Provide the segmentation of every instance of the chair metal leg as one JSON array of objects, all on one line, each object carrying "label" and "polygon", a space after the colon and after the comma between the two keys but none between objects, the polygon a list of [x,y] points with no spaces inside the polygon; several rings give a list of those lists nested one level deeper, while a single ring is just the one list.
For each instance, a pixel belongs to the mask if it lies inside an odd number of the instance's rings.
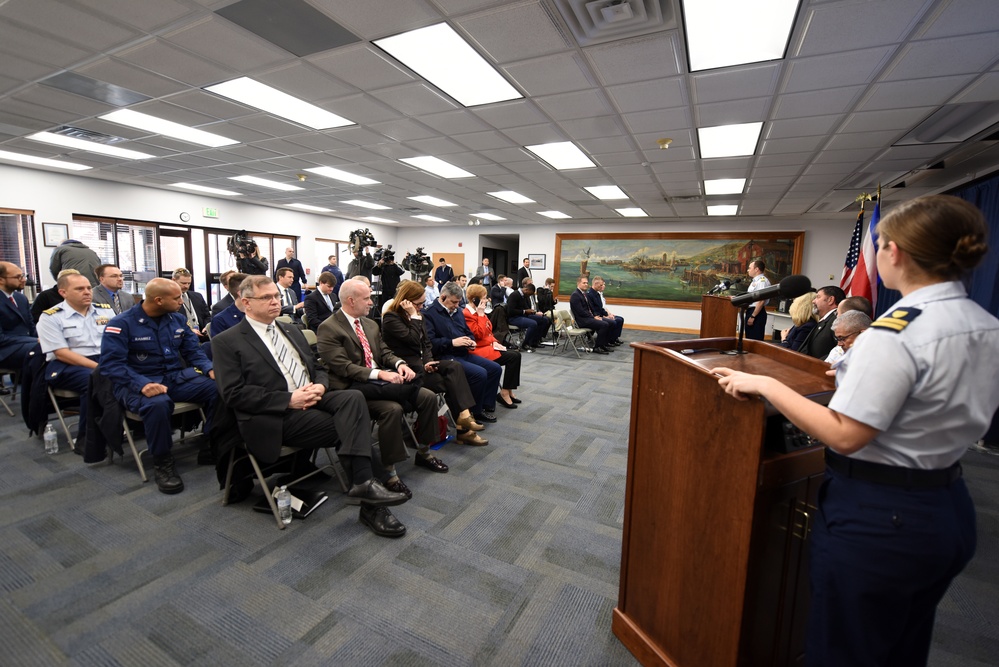
[{"label": "chair metal leg", "polygon": [[222,502],[223,506],[227,506],[229,500],[234,466],[236,459],[236,447],[233,447],[227,469],[226,479],[225,481],[223,498]]},{"label": "chair metal leg", "polygon": [[145,471],[141,458],[141,454],[137,449],[129,428],[128,429],[127,418],[123,418],[123,426],[126,438],[128,442],[143,482],[148,482],[148,478]]},{"label": "chair metal leg", "polygon": [[255,458],[251,455],[249,458],[259,481],[264,491],[267,500],[278,527],[281,531],[286,528],[285,524],[281,520],[280,515],[272,494],[271,489],[267,486],[265,478],[261,469]]},{"label": "chair metal leg", "polygon": [[65,434],[70,447],[72,447],[74,443],[69,429],[65,421],[57,399],[50,386],[47,390],[49,397],[58,419]]},{"label": "chair metal leg", "polygon": [[0,404],[2,404],[4,408],[10,417],[14,417],[15,414],[5,400],[0,395]]}]

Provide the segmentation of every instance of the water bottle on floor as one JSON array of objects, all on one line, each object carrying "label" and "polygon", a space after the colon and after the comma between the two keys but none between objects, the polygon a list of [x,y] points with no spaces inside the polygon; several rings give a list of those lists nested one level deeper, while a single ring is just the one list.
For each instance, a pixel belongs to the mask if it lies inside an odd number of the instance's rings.
[{"label": "water bottle on floor", "polygon": [[52,424],[50,422],[46,428],[43,435],[45,446],[45,450],[46,454],[58,454],[59,448],[57,434]]},{"label": "water bottle on floor", "polygon": [[287,525],[291,523],[292,518],[291,495],[286,486],[281,486],[276,495],[276,500],[279,516],[283,524]]}]

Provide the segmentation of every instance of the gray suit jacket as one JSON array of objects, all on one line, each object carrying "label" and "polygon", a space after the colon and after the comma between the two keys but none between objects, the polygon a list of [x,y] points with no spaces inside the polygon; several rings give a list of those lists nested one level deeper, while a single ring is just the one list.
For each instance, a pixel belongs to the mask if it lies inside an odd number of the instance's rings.
[{"label": "gray suit jacket", "polygon": [[93,289],[93,304],[101,303],[106,304],[114,310],[117,315],[124,311],[129,309],[135,305],[135,300],[133,295],[123,290],[118,290],[120,308],[114,308],[114,303],[113,298],[109,290],[99,283]]},{"label": "gray suit jacket", "polygon": [[[371,369],[365,366],[363,348],[358,337],[341,309],[320,324],[317,336],[318,351],[330,373],[330,386],[335,389],[348,389],[355,382],[364,383],[369,380]],[[402,360],[391,352],[383,343],[377,324],[372,320],[362,316],[361,325],[369,344],[373,359],[380,369],[394,371]]]}]

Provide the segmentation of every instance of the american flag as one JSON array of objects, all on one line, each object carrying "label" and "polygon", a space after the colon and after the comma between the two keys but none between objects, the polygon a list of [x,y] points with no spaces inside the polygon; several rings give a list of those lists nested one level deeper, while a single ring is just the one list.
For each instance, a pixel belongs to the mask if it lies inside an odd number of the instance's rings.
[{"label": "american flag", "polygon": [[861,207],[849,246],[840,283],[840,287],[845,293],[849,294],[856,271],[860,255],[862,238],[864,209]]},{"label": "american flag", "polygon": [[876,228],[880,218],[880,195],[868,227],[868,232],[864,237],[851,284],[849,290],[844,290],[848,296],[862,296],[867,298],[876,310],[878,276],[876,260],[876,251],[877,239]]}]

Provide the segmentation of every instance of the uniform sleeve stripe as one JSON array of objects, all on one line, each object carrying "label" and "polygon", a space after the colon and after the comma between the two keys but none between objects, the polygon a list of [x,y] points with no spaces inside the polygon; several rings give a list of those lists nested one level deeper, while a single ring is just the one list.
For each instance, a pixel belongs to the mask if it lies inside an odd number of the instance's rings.
[{"label": "uniform sleeve stripe", "polygon": [[116,334],[120,334],[121,333],[121,329],[120,327],[112,326],[106,326],[105,328],[105,332],[110,333]]}]

